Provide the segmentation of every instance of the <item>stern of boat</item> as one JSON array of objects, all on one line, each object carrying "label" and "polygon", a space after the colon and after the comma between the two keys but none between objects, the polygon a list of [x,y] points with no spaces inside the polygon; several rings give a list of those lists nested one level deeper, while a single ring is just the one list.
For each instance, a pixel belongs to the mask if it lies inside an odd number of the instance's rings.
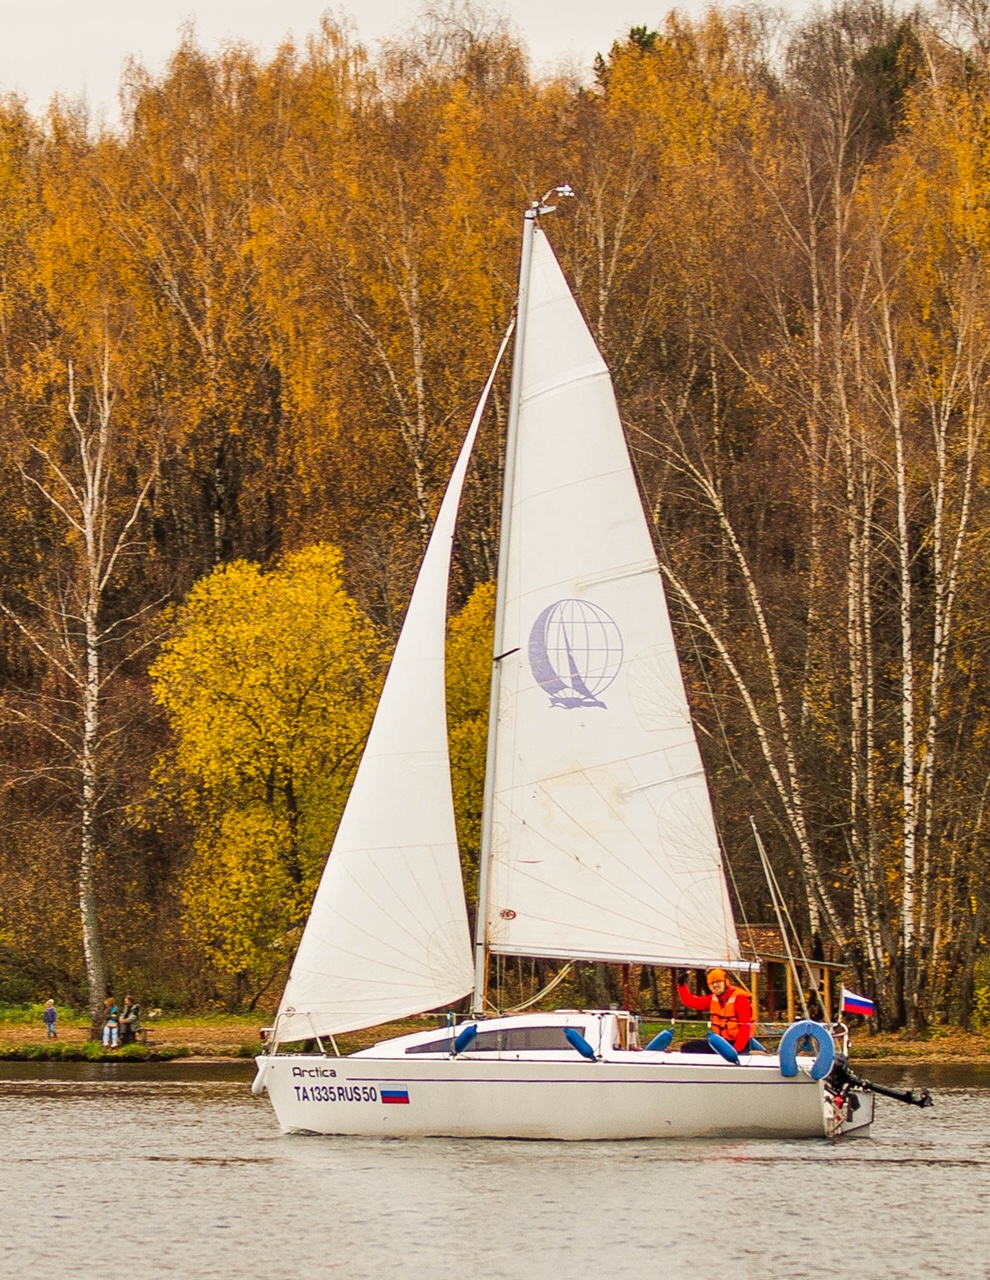
[{"label": "stern of boat", "polygon": [[825,1093],[826,1127],[827,1135],[834,1138],[852,1136],[867,1136],[874,1119],[875,1105],[875,1096],[867,1090],[849,1089],[836,1093],[827,1087]]}]

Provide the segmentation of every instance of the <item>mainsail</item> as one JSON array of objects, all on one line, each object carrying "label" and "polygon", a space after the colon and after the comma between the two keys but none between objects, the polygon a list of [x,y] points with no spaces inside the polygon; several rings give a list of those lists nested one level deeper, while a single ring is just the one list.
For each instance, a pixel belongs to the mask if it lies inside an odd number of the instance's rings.
[{"label": "mainsail", "polygon": [[504,623],[498,645],[497,723],[494,730],[487,943],[493,952],[676,965],[738,962],[740,956],[702,764],[693,730],[657,563],[626,447],[609,374],[543,232],[536,226],[521,328],[521,392],[511,497],[503,539]]},{"label": "mainsail", "polygon": [[457,509],[472,446],[507,339],[507,334],[466,436],[432,532],[359,768],[279,1008],[275,1034],[282,1042],[373,1026],[455,1001],[472,989],[473,971],[451,791],[445,699],[444,654],[447,584]]}]

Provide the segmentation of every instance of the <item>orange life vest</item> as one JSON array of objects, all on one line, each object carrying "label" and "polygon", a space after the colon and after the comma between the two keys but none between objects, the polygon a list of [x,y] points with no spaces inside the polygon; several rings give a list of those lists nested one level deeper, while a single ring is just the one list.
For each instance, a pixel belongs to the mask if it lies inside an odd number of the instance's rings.
[{"label": "orange life vest", "polygon": [[735,986],[730,986],[723,994],[721,1001],[714,993],[711,997],[710,1018],[712,1030],[733,1045],[735,1045],[741,1026],[736,1009],[737,998],[741,996],[748,997],[748,993]]}]

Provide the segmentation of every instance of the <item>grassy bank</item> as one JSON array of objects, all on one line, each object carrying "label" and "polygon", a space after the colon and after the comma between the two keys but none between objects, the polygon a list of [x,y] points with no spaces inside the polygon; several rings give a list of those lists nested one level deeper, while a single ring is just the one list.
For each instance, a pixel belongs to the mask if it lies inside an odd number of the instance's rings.
[{"label": "grassy bank", "polygon": [[880,1033],[872,1036],[861,1034],[853,1039],[851,1058],[853,1062],[883,1061],[893,1065],[953,1063],[990,1066],[990,1035],[987,1031],[971,1032],[956,1027],[939,1027],[917,1036],[912,1036],[905,1032]]},{"label": "grassy bank", "polygon": [[[263,1049],[259,1031],[263,1023],[259,1015],[245,1016],[222,1014],[189,1015],[167,1014],[145,1020],[146,1044],[127,1045],[117,1050],[104,1050],[102,1044],[89,1041],[89,1018],[60,1008],[56,1027],[59,1039],[49,1041],[39,1006],[35,1009],[0,1009],[0,1060],[107,1061],[164,1061],[179,1058],[215,1059],[252,1058]],[[438,1018],[426,1018],[397,1025],[366,1030],[338,1038],[338,1049],[346,1054],[368,1046],[383,1038],[438,1026]]]},{"label": "grassy bank", "polygon": [[[100,1044],[89,1041],[89,1019],[68,1010],[59,1010],[57,1041],[47,1040],[40,1007],[29,1009],[0,1009],[0,1060],[133,1061],[184,1059],[249,1059],[261,1051],[260,1016],[166,1014],[145,1022],[148,1042],[105,1051]],[[852,1060],[859,1063],[879,1061],[891,1064],[950,1063],[990,1064],[990,1034],[969,1032],[956,1028],[936,1028],[918,1037],[904,1033],[854,1034]],[[442,1025],[441,1019],[430,1017],[349,1034],[338,1038],[338,1049],[346,1054],[392,1036]],[[664,1024],[647,1023],[647,1037]],[[678,1028],[688,1034],[692,1024],[681,1022]]]},{"label": "grassy bank", "polygon": [[50,1041],[39,1014],[29,1020],[19,1011],[3,1010],[0,1014],[0,1060],[127,1061],[157,1061],[194,1057],[250,1057],[260,1049],[259,1019],[215,1015],[195,1017],[166,1015],[144,1022],[147,1041],[111,1050],[89,1039],[89,1019],[60,1008],[56,1027],[58,1038]]}]

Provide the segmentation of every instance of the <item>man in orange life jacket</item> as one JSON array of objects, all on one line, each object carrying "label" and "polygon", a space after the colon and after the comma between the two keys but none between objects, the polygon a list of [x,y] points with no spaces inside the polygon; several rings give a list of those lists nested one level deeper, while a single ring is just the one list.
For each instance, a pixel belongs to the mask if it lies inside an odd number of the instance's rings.
[{"label": "man in orange life jacket", "polygon": [[[750,996],[744,989],[729,982],[726,972],[719,967],[707,971],[706,978],[711,995],[694,996],[687,986],[687,971],[679,970],[677,974],[679,1000],[687,1007],[708,1011],[712,1030],[723,1038],[740,1053],[747,1052],[753,1031],[753,1016]],[[714,1052],[706,1040],[692,1040],[682,1044],[682,1052]]]}]

